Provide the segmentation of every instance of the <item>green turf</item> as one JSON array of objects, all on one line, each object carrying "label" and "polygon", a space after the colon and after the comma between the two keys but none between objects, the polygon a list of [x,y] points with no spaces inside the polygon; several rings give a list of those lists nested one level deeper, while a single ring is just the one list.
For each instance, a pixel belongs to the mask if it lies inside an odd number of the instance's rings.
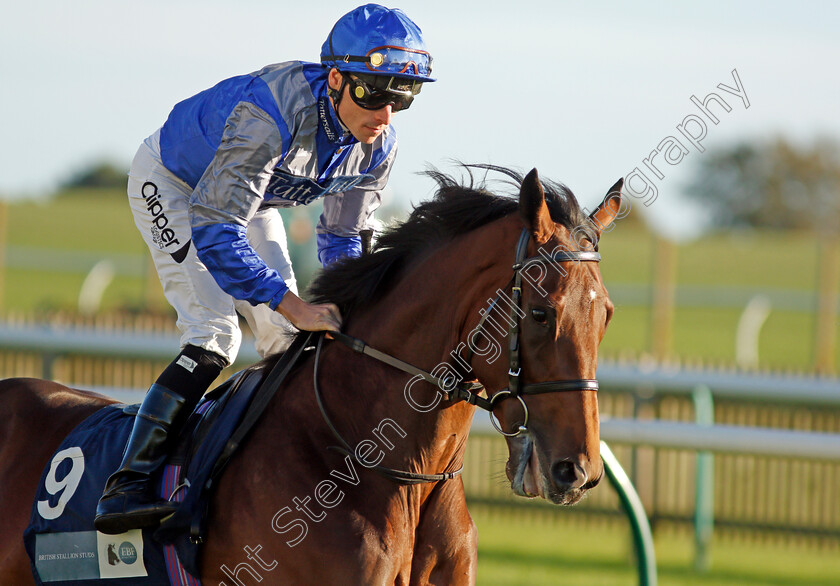
[{"label": "green turf", "polygon": [[[809,290],[815,288],[818,259],[818,242],[815,236],[807,233],[754,230],[708,236],[698,241],[674,246],[678,266],[677,277],[681,285],[696,285],[764,287]],[[655,237],[640,226],[617,226],[612,232],[603,236],[599,244],[602,257],[601,270],[606,282],[629,283],[648,283],[657,258]]]},{"label": "green turf", "polygon": [[[626,586],[639,584],[628,526],[618,521],[608,523],[588,523],[575,519],[563,520],[564,510],[558,509],[553,520],[540,521],[526,520],[504,513],[495,513],[474,505],[471,511],[479,532],[478,584],[482,586],[534,586],[564,584],[577,584],[607,586]],[[710,568],[704,574],[694,570],[693,538],[689,532],[662,532],[654,535],[659,585],[665,586],[805,586],[826,586],[840,584],[840,556],[835,548],[830,550],[738,540],[731,537],[721,538],[712,546]]]},{"label": "green turf", "polygon": [[[80,291],[85,277],[85,273],[64,273],[8,269],[5,275],[4,297],[8,302],[4,305],[9,309],[30,312],[55,311],[77,307]],[[101,312],[118,309],[136,311],[142,309],[145,305],[147,281],[140,277],[118,277],[107,287],[102,296]],[[156,298],[161,295],[159,283],[155,282],[153,290],[156,304],[160,307],[162,302]]]},{"label": "green turf", "polygon": [[145,254],[145,246],[135,226],[124,192],[109,190],[84,190],[47,201],[27,201],[8,205],[7,243],[11,245],[51,249],[87,251],[102,253],[120,253]]}]

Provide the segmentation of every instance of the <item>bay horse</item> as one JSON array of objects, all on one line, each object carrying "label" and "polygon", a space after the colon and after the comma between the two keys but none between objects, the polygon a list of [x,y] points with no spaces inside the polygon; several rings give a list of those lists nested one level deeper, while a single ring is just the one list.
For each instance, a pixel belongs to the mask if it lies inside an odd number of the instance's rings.
[{"label": "bay horse", "polygon": [[[203,584],[352,584],[366,585],[475,584],[478,535],[467,509],[460,472],[475,405],[491,410],[508,443],[507,475],[514,493],[566,505],[576,503],[601,477],[596,370],[597,349],[613,311],[598,268],[597,238],[619,213],[621,180],[589,217],[566,187],[540,180],[535,169],[524,178],[509,170],[494,168],[516,178],[518,198],[491,194],[483,185],[462,185],[437,171],[429,173],[440,183],[436,198],[418,205],[405,222],[383,232],[372,252],[324,271],[310,289],[313,299],[337,302],[344,316],[344,342],[319,338],[317,352],[295,368],[227,467],[214,493],[200,571]],[[33,580],[22,540],[41,473],[67,432],[112,399],[36,378],[0,381],[0,584],[31,584]]]}]

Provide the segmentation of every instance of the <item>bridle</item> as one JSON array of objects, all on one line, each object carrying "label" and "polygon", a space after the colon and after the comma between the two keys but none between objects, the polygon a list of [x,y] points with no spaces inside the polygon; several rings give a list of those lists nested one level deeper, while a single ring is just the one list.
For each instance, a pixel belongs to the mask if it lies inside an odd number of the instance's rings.
[{"label": "bridle", "polygon": [[[487,400],[479,396],[473,390],[460,387],[454,389],[452,400],[463,400],[488,411],[493,427],[506,437],[515,437],[527,431],[529,412],[522,396],[558,392],[581,391],[598,391],[599,385],[597,379],[575,379],[526,384],[522,383],[520,336],[521,319],[525,315],[521,308],[522,294],[522,270],[533,262],[585,262],[599,262],[602,256],[596,251],[556,251],[549,255],[525,258],[530,237],[530,232],[526,229],[521,232],[516,251],[516,261],[512,268],[514,272],[512,280],[511,297],[512,301],[510,314],[508,387],[500,390]],[[521,403],[524,413],[524,422],[513,432],[505,432],[493,417],[493,410],[497,404],[508,398],[515,398]],[[483,315],[475,330],[484,335],[486,321],[494,308],[497,306],[502,293],[500,292]],[[471,364],[473,350],[469,345],[466,363]]]},{"label": "bridle", "polygon": [[[366,355],[424,380],[436,386],[452,404],[463,401],[488,411],[493,427],[506,437],[515,437],[528,431],[529,410],[523,396],[558,392],[599,391],[598,379],[572,379],[523,384],[522,378],[520,338],[522,311],[522,270],[533,263],[558,262],[599,262],[602,256],[596,251],[576,251],[562,250],[538,256],[526,258],[530,234],[529,230],[523,229],[517,244],[512,278],[506,286],[511,285],[511,308],[508,337],[509,358],[508,387],[495,392],[490,398],[484,398],[479,394],[487,389],[479,382],[462,380],[456,383],[452,378],[441,378],[369,346],[360,339],[341,333],[331,332],[330,336],[355,351]],[[508,398],[516,398],[524,410],[524,421],[512,432],[505,432],[493,417],[493,411],[497,405]],[[459,475],[462,469],[438,474],[421,474],[396,470],[381,466],[371,468],[398,482],[409,484],[447,480]],[[355,458],[352,448],[337,431],[327,413],[322,400],[318,382],[318,366],[322,344],[325,336],[322,332],[317,339],[314,373],[314,388],[318,405],[328,426],[343,446],[333,448]],[[501,290],[485,312],[473,331],[486,336],[485,324],[489,316],[498,305],[504,290]],[[474,351],[468,344],[468,352],[464,363],[470,366]]]}]

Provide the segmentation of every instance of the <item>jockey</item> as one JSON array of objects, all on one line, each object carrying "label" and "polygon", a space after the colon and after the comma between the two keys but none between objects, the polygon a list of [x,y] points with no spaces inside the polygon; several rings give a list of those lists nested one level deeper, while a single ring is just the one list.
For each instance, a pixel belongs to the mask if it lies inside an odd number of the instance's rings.
[{"label": "jockey", "polygon": [[181,350],[148,391],[138,413],[119,469],[110,476],[98,506],[94,526],[107,535],[157,524],[176,509],[174,503],[155,499],[149,477],[164,463],[171,441],[208,387],[235,358],[241,341],[237,312],[244,317],[255,334],[257,351],[263,356],[285,350],[292,329],[339,331],[342,317],[334,304],[309,304],[298,297],[279,208],[306,205],[323,197],[323,211],[317,229],[318,258],[325,267],[340,258],[362,254],[360,232],[369,226],[397,153],[396,134],[390,123],[394,113],[408,108],[424,82],[431,82],[431,60],[419,27],[400,10],[368,3],[339,18],[323,44],[319,64],[295,61],[269,65],[254,73],[234,77],[175,105],[164,125],[141,145],[132,163],[128,184],[129,200],[136,223],[151,252],[166,297],[177,313]]}]

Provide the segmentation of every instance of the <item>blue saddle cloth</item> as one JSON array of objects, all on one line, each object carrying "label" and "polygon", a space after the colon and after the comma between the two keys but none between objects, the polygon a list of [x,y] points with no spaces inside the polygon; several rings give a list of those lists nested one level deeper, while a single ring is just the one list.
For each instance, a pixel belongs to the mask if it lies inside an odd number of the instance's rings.
[{"label": "blue saddle cloth", "polygon": [[200,586],[198,575],[199,545],[189,539],[189,529],[201,526],[210,496],[208,488],[216,463],[247,409],[263,378],[263,372],[250,369],[240,373],[204,398],[193,413],[170,461],[153,480],[161,496],[180,503],[178,511],[156,530],[135,530],[119,535],[105,535],[96,531],[93,524],[96,507],[108,476],[119,467],[136,412],[136,406],[112,405],[100,409],[77,426],[65,439],[42,474],[24,541],[36,582],[39,586],[59,582],[64,586],[88,586],[110,584],[129,586]]}]

